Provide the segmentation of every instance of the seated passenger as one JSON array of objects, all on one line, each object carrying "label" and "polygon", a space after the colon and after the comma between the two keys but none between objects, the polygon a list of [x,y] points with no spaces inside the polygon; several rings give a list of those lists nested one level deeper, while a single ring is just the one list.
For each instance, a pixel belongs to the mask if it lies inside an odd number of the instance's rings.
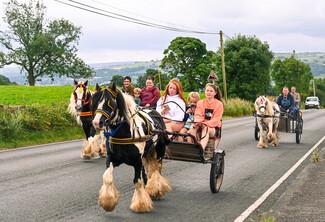
[{"label": "seated passenger", "polygon": [[[194,121],[194,114],[197,104],[197,103],[200,99],[200,94],[197,92],[190,92],[188,95],[188,100],[190,107],[187,109],[186,114],[188,114],[188,117],[183,128],[180,131],[180,133],[187,133]],[[181,136],[179,136],[178,141],[183,141],[184,138]],[[191,138],[189,136],[187,139],[187,142],[192,142]]]},{"label": "seated passenger", "polygon": [[161,114],[164,118],[164,121],[166,125],[166,130],[168,131],[179,132],[184,125],[183,121],[186,107],[186,100],[185,100],[183,91],[181,83],[176,79],[171,79],[173,80],[170,80],[163,95],[157,102],[157,109],[156,107],[157,112]]},{"label": "seated passenger", "polygon": [[150,76],[148,76],[146,82],[146,86],[142,88],[140,96],[141,101],[140,106],[147,108],[150,108],[155,109],[156,107],[157,102],[160,97],[160,92],[157,86],[154,85],[154,77]]},{"label": "seated passenger", "polygon": [[294,99],[295,106],[296,110],[299,110],[300,108],[300,104],[301,100],[300,98],[300,94],[296,92],[296,88],[297,87],[293,86],[291,88],[291,94],[293,95]]},{"label": "seated passenger", "polygon": [[210,137],[214,137],[216,133],[216,127],[221,127],[222,123],[222,117],[224,109],[224,105],[222,101],[221,91],[220,91],[219,87],[211,83],[207,83],[205,87],[205,99],[199,101],[195,110],[194,119],[194,123],[191,127],[189,131],[193,136],[196,136],[199,129],[203,130],[200,138],[198,138],[199,141],[204,151]]},{"label": "seated passenger", "polygon": [[285,86],[284,88],[283,86],[282,95],[281,93],[277,99],[276,103],[278,104],[280,108],[280,112],[283,113],[288,113],[292,116],[295,117],[296,110],[295,107],[294,97],[289,93],[289,90],[287,86]]}]

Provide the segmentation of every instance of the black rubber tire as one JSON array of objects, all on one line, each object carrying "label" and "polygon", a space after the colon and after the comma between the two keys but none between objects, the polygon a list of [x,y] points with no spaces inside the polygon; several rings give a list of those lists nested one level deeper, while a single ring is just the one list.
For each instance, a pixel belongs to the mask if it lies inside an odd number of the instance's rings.
[{"label": "black rubber tire", "polygon": [[259,141],[260,137],[259,129],[256,125],[254,132],[254,134],[255,140]]},{"label": "black rubber tire", "polygon": [[296,133],[295,131],[296,135],[296,143],[299,144],[301,140],[302,129],[303,125],[303,121],[302,119],[298,119],[296,125]]},{"label": "black rubber tire", "polygon": [[224,165],[225,163],[224,158],[224,154],[222,153],[214,153],[213,158],[213,162],[211,163],[210,178],[210,189],[212,193],[217,193],[220,189],[222,184],[224,172]]}]

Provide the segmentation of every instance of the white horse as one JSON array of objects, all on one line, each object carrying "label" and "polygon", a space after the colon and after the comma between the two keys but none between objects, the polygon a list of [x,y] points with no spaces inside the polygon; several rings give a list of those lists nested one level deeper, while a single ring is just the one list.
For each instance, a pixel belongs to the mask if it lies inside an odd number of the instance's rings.
[{"label": "white horse", "polygon": [[106,148],[105,138],[102,131],[101,133],[96,135],[96,129],[94,128],[92,123],[93,115],[90,104],[92,99],[93,92],[88,89],[88,81],[83,82],[81,81],[78,82],[74,80],[74,87],[70,99],[70,103],[68,107],[68,111],[75,117],[78,124],[82,126],[84,131],[86,140],[83,143],[83,148],[81,156],[85,159],[90,159],[94,157],[98,157],[101,156],[106,157],[107,153]]},{"label": "white horse", "polygon": [[[254,104],[256,113],[257,123],[259,128],[260,138],[257,147],[262,148],[268,147],[265,143],[265,139],[268,139],[267,140],[271,146],[278,146],[278,138],[279,140],[278,131],[278,126],[280,119],[280,109],[278,105],[274,102],[270,101],[269,99],[264,96],[259,96],[256,100]],[[266,129],[266,138],[265,136],[264,129]]]}]

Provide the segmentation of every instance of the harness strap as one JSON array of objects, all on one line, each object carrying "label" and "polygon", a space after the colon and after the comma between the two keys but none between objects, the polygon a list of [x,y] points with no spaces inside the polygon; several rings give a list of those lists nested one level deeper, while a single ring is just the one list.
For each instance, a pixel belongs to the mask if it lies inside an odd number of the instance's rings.
[{"label": "harness strap", "polygon": [[91,111],[88,111],[84,112],[80,112],[80,116],[92,116],[92,112]]},{"label": "harness strap", "polygon": [[116,144],[126,145],[129,144],[133,144],[145,142],[150,140],[154,137],[151,135],[147,135],[143,136],[134,138],[121,138],[109,137],[109,143]]}]

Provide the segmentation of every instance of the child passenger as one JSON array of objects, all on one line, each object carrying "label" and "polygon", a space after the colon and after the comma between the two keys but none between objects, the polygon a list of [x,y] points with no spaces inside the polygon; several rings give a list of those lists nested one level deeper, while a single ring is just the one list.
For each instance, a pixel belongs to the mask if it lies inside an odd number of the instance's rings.
[{"label": "child passenger", "polygon": [[141,101],[140,97],[141,93],[142,90],[140,88],[136,88],[133,90],[134,100],[136,102],[137,106],[140,106],[141,102]]},{"label": "child passenger", "polygon": [[[180,131],[180,133],[187,133],[194,121],[194,114],[196,107],[197,103],[200,99],[200,94],[197,92],[190,92],[188,95],[188,102],[190,106],[185,113],[189,115],[188,116],[187,120],[184,126]],[[179,141],[183,141],[183,137],[181,135],[178,139]],[[189,136],[187,139],[188,142],[192,142],[191,138]]]}]

